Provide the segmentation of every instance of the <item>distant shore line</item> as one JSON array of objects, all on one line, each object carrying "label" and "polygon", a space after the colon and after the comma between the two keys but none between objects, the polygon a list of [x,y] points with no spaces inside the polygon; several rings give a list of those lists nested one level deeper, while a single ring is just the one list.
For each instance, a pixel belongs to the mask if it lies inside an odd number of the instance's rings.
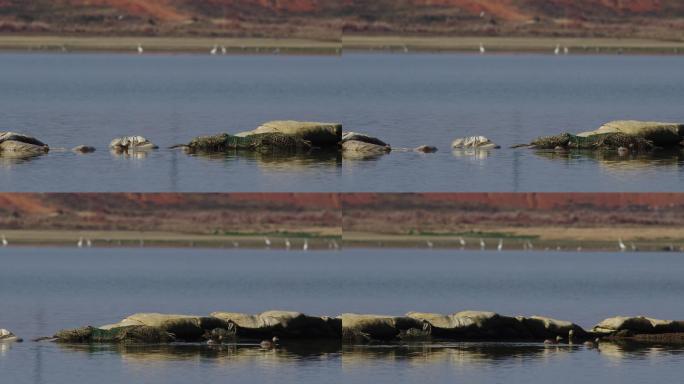
[{"label": "distant shore line", "polygon": [[[345,36],[340,40],[320,40],[293,38],[229,38],[195,37],[136,37],[76,36],[0,35],[0,51],[47,53],[67,53],[71,52],[96,53],[240,55],[269,54],[298,55],[342,55],[346,53],[454,53],[495,54],[604,55],[684,55],[684,41],[671,41],[646,39],[523,37],[465,37],[435,36],[371,36],[353,35]],[[137,49],[142,46],[142,53]]]},{"label": "distant shore line", "polygon": [[224,249],[318,250],[361,249],[407,249],[426,250],[503,251],[624,252],[684,252],[684,239],[664,236],[654,237],[647,233],[642,237],[613,238],[615,234],[601,228],[593,228],[587,230],[606,233],[604,238],[553,237],[497,232],[477,232],[457,234],[384,234],[350,232],[342,235],[311,233],[256,233],[234,234],[193,234],[157,231],[117,231],[21,230],[7,230],[2,233],[3,240],[7,241],[7,247],[142,248],[191,248]]}]

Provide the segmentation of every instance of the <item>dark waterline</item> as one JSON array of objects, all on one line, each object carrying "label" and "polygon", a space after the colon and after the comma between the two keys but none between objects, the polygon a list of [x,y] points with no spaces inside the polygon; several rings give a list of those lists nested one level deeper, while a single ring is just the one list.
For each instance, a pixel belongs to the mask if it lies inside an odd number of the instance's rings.
[{"label": "dark waterline", "polygon": [[[341,57],[291,56],[238,56],[218,57],[183,55],[175,56],[0,54],[0,129],[31,133],[51,144],[53,153],[28,160],[0,159],[0,189],[7,191],[320,191],[681,191],[683,156],[681,152],[619,157],[614,154],[551,154],[507,147],[542,135],[589,130],[613,119],[684,121],[679,100],[684,92],[683,57],[659,56],[589,56],[507,55],[485,56],[461,54],[429,55],[350,54]],[[433,156],[400,151],[374,160],[342,160],[339,156],[278,158],[225,155],[209,159],[164,149],[198,135],[242,131],[274,119],[322,120],[343,122],[345,129],[378,135],[396,147],[415,147],[422,144],[436,145],[441,150]],[[143,134],[163,148],[146,156],[126,157],[111,154],[105,149],[111,138],[128,134]],[[455,137],[484,134],[505,147],[500,150],[486,152],[450,151],[450,143]],[[95,145],[99,151],[83,157],[63,150],[80,144]]]}]

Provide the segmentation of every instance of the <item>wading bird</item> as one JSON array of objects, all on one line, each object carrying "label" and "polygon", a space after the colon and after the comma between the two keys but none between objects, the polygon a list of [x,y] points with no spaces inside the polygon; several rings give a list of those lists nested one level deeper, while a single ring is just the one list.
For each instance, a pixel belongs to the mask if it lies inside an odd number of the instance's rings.
[{"label": "wading bird", "polygon": [[212,55],[216,55],[218,50],[218,46],[217,45],[213,45],[215,46],[210,50],[210,54]]},{"label": "wading bird", "polygon": [[271,246],[271,242],[269,238],[264,238],[264,242],[266,247],[269,248]]},{"label": "wading bird", "polygon": [[465,248],[466,244],[466,241],[461,237],[459,237],[459,242],[462,248]]},{"label": "wading bird", "polygon": [[618,246],[620,250],[621,251],[625,251],[627,247],[626,246],[623,242],[621,238],[619,238],[618,242]]},{"label": "wading bird", "polygon": [[92,247],[92,243],[91,239],[87,238],[89,239],[86,239],[86,245],[88,248]]},{"label": "wading bird", "polygon": [[308,244],[308,240],[305,240],[303,246],[303,251],[308,251],[309,246]]},{"label": "wading bird", "polygon": [[483,44],[484,43],[480,43],[480,47],[479,48],[480,54],[482,54],[486,53],[486,50]]},{"label": "wading bird", "polygon": [[226,55],[227,54],[227,50],[225,46],[221,46],[221,51],[222,55]]},{"label": "wading bird", "polygon": [[426,244],[428,248],[432,249],[434,246],[434,245],[431,241],[427,240],[429,241],[426,241]]},{"label": "wading bird", "polygon": [[497,251],[502,251],[503,247],[503,240],[501,239],[499,239],[499,242],[497,247]]},{"label": "wading bird", "polygon": [[480,246],[481,250],[485,250],[486,249],[486,245],[485,241],[481,238],[480,239]]},{"label": "wading bird", "polygon": [[8,246],[8,242],[4,234],[2,236],[2,245],[3,247],[7,247]]},{"label": "wading bird", "polygon": [[138,54],[143,54],[144,52],[144,50],[141,44],[139,42],[137,49]]},{"label": "wading bird", "polygon": [[83,237],[80,237],[77,243],[77,247],[80,248],[84,247],[83,246]]},{"label": "wading bird", "polygon": [[560,53],[560,45],[557,45],[554,51],[555,56],[556,55],[559,55]]},{"label": "wading bird", "polygon": [[564,48],[564,54],[567,55],[569,54],[569,49],[566,45]]},{"label": "wading bird", "polygon": [[291,244],[288,238],[287,240],[286,238],[285,242],[285,246],[288,251],[291,247]]}]

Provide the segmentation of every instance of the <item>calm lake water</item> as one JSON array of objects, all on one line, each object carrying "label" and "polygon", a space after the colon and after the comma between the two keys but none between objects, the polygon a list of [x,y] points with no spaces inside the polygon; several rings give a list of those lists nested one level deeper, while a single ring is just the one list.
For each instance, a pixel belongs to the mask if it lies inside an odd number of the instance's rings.
[{"label": "calm lake water", "polygon": [[[50,334],[61,328],[110,323],[136,311],[149,311],[204,314],[217,310],[256,312],[276,308],[331,315],[346,311],[398,314],[413,310],[449,313],[466,309],[494,310],[504,314],[542,314],[575,321],[588,328],[608,315],[645,314],[665,318],[684,319],[684,308],[679,304],[684,293],[684,258],[677,254],[603,253],[546,253],[401,250],[351,250],[340,252],[302,252],[233,250],[0,248],[0,324],[27,339]],[[653,381],[664,382],[681,377],[682,346],[644,346],[603,344],[599,350],[576,346],[545,347],[538,344],[445,343],[390,346],[288,345],[278,351],[264,351],[251,344],[216,347],[193,345],[151,346],[68,346],[28,341],[20,344],[0,344],[0,372],[13,383],[65,383],[97,376],[102,382],[206,382],[223,379],[277,382],[411,382],[419,379],[444,382],[459,378],[469,382],[524,382],[547,380],[573,382],[579,377],[611,383]]]},{"label": "calm lake water", "polygon": [[[680,191],[684,180],[684,153],[677,151],[644,157],[583,153],[557,154],[506,148],[542,135],[588,130],[614,119],[684,121],[680,100],[684,92],[684,57],[502,55],[432,54],[350,54],[339,57],[324,57],[148,55],[4,54],[0,55],[0,129],[31,133],[53,146],[51,154],[27,160],[0,159],[0,189],[6,191],[320,191]],[[285,158],[228,155],[209,158],[192,156],[165,148],[203,134],[243,131],[273,119],[323,120],[343,122],[345,129],[375,134],[396,147],[437,146],[440,152],[428,155],[400,151],[371,160],[343,160],[337,153]],[[155,141],[162,148],[145,156],[124,157],[110,154],[106,147],[113,137],[139,133]],[[452,152],[449,145],[455,137],[484,134],[503,146],[501,150],[485,152]],[[99,150],[91,155],[77,155],[64,150],[80,144],[95,145]]]}]

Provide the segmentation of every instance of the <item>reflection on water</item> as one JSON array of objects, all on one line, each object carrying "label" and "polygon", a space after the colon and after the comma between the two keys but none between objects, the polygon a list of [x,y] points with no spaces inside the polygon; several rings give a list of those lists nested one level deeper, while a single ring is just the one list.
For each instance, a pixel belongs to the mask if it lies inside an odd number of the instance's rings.
[{"label": "reflection on water", "polygon": [[110,153],[113,158],[120,159],[120,158],[127,159],[135,159],[137,160],[146,159],[153,150],[131,150],[125,151],[113,149],[110,149]]},{"label": "reflection on water", "polygon": [[218,362],[235,363],[249,362],[255,360],[267,360],[278,362],[329,359],[333,359],[342,352],[341,343],[309,342],[307,343],[286,343],[276,349],[263,349],[257,344],[227,344],[217,345],[195,344],[145,345],[127,344],[94,344],[90,345],[68,344],[57,344],[62,351],[96,355],[105,354],[119,355],[125,360],[132,363],[167,362],[186,360],[206,360]]},{"label": "reflection on water", "polygon": [[[314,360],[342,358],[342,362],[346,367],[375,360],[384,361],[406,361],[416,364],[453,364],[457,365],[480,364],[500,365],[512,361],[526,360],[530,361],[558,358],[572,354],[585,354],[600,355],[613,361],[645,360],[684,355],[684,344],[668,344],[625,342],[602,342],[596,347],[590,347],[579,344],[570,345],[566,344],[547,345],[539,343],[412,343],[397,345],[343,345],[339,343],[304,342],[286,343],[276,349],[264,349],[255,344],[229,344],[217,345],[195,344],[146,345],[126,344],[95,344],[91,345],[73,344],[57,344],[60,350],[66,353],[78,353],[88,355],[117,355],[131,363],[171,362],[192,360],[197,361],[204,360],[219,363],[233,364],[248,363],[255,360],[268,360],[276,363],[281,362]],[[9,350],[8,344],[0,352]]]},{"label": "reflection on water", "polygon": [[656,168],[664,168],[668,167],[676,170],[684,164],[684,151],[679,149],[662,149],[647,153],[633,153],[621,154],[616,151],[602,151],[580,150],[563,151],[543,150],[534,151],[534,153],[540,157],[554,161],[560,161],[570,165],[585,160],[592,161],[609,170],[626,171],[641,171]]},{"label": "reflection on water", "polygon": [[237,163],[244,161],[256,163],[260,168],[270,170],[306,170],[312,167],[342,167],[342,157],[339,151],[335,150],[314,150],[304,153],[298,153],[282,151],[274,151],[264,152],[239,150],[225,153],[207,152],[201,152],[189,153],[190,156],[205,159],[212,161],[223,162],[226,164]]},{"label": "reflection on water", "polygon": [[31,161],[43,157],[48,153],[28,153],[4,152],[0,154],[0,166],[13,166],[19,164],[27,163]]}]

